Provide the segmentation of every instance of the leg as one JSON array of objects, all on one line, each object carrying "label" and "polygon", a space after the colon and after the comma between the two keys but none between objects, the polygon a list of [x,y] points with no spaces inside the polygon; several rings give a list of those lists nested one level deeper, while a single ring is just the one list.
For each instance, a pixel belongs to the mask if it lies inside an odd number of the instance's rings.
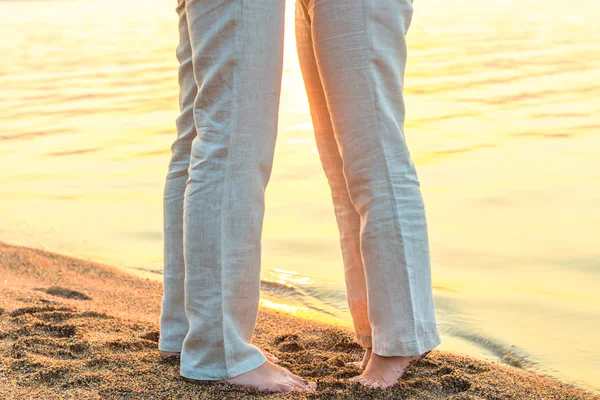
[{"label": "leg", "polygon": [[360,216],[360,249],[364,265],[368,298],[368,315],[372,330],[373,355],[367,367],[367,373],[374,359],[399,357],[405,364],[440,344],[435,317],[431,280],[428,238],[425,211],[416,170],[409,153],[403,130],[405,111],[403,96],[403,82],[407,53],[405,36],[411,23],[413,9],[410,0],[306,0],[306,8],[312,23],[311,29],[316,60],[341,157],[350,197]]},{"label": "leg", "polygon": [[264,194],[271,172],[276,135],[282,67],[284,3],[267,0],[186,0],[185,8],[191,41],[193,69],[198,92],[193,105],[194,120],[197,133],[191,144],[191,156],[183,207],[183,242],[185,262],[185,308],[190,326],[181,351],[181,376],[194,380],[222,380],[266,390],[282,391],[303,389],[301,379],[268,361],[260,350],[250,343],[256,322],[259,296],[262,227],[264,211]]},{"label": "leg", "polygon": [[181,0],[176,8],[179,19],[179,41],[176,52],[179,68],[178,74],[180,91],[179,96],[180,114],[176,120],[177,132],[177,137],[171,147],[172,156],[170,162],[164,190],[164,257],[162,306],[160,320],[160,328],[159,349],[164,356],[177,355],[181,350],[183,341],[189,329],[189,325],[185,310],[184,284],[185,270],[183,247],[183,203],[190,159],[191,142],[196,135],[193,113],[193,103],[197,93],[197,87],[194,79],[192,63],[192,53],[185,11],[185,3]]},{"label": "leg", "polygon": [[[179,42],[176,50],[176,54],[179,65],[178,77],[179,83],[179,98],[180,114],[176,120],[177,132],[177,137],[171,148],[172,153],[164,191],[164,256],[163,285],[164,289],[160,321],[160,332],[159,349],[162,357],[170,357],[180,355],[184,339],[189,329],[189,325],[185,310],[184,284],[185,280],[185,267],[183,249],[183,203],[191,155],[192,141],[197,134],[193,114],[194,102],[198,91],[193,73],[192,52],[185,8],[185,1],[179,1],[176,8],[179,19]],[[263,350],[266,359],[274,363],[279,361],[275,356]]]},{"label": "leg", "polygon": [[306,6],[302,0],[296,0],[295,23],[297,50],[305,86],[309,102],[317,147],[322,165],[330,186],[334,209],[340,235],[340,242],[344,266],[348,304],[352,317],[358,343],[369,350],[372,346],[371,335],[371,328],[368,317],[365,272],[360,250],[360,216],[352,202],[343,172],[343,164],[336,140],[324,91],[313,48],[313,40],[311,28],[311,17]]}]

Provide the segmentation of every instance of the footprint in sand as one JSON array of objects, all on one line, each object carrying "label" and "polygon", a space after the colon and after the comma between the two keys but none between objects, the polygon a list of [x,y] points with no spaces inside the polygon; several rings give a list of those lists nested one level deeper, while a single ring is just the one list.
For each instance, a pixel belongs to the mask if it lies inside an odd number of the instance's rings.
[{"label": "footprint in sand", "polygon": [[156,349],[156,343],[152,341],[144,339],[117,339],[105,343],[105,346],[112,350],[117,352],[132,351],[143,351],[149,349]]},{"label": "footprint in sand", "polygon": [[465,374],[471,375],[483,373],[489,370],[483,365],[475,364],[468,362],[461,364],[456,367],[451,366],[438,359],[434,356],[420,361],[405,374],[402,379],[408,386],[427,392],[439,392],[449,397],[444,397],[452,400],[473,399],[478,399],[480,398],[465,394],[471,389],[472,384]]},{"label": "footprint in sand", "polygon": [[67,342],[63,338],[35,337],[26,337],[17,339],[12,346],[13,352],[17,354],[23,354],[24,352],[33,353],[56,359],[65,360],[73,360],[85,358],[87,352],[91,347],[88,343],[83,341]]},{"label": "footprint in sand", "polygon": [[277,347],[279,351],[292,353],[300,351],[304,349],[304,346],[298,335],[294,334],[288,334],[284,335],[281,335],[275,338],[274,343]]},{"label": "footprint in sand", "polygon": [[71,299],[84,300],[90,300],[92,298],[83,293],[70,289],[57,286],[54,286],[49,288],[37,288],[34,290],[42,291],[51,295],[63,298]]},{"label": "footprint in sand", "polygon": [[8,314],[12,317],[16,317],[27,314],[34,314],[42,312],[55,311],[73,311],[73,309],[68,307],[64,307],[42,306],[43,307],[37,306],[29,307],[19,308],[12,311]]},{"label": "footprint in sand", "polygon": [[[71,388],[93,386],[106,382],[99,371],[83,373],[76,370],[73,363],[92,359],[96,351],[93,344],[79,337],[77,324],[64,322],[79,319],[112,319],[110,315],[93,311],[79,311],[74,307],[49,305],[47,300],[29,298],[28,304],[34,301],[34,305],[9,310],[1,309],[0,317],[9,324],[7,329],[0,333],[0,340],[6,349],[4,363],[6,370],[18,375],[22,385],[46,385],[50,386],[65,385]],[[90,298],[82,293],[54,287],[44,291],[62,297],[85,300]],[[150,347],[149,343],[136,344],[127,347]],[[114,347],[120,347],[115,342]]]}]

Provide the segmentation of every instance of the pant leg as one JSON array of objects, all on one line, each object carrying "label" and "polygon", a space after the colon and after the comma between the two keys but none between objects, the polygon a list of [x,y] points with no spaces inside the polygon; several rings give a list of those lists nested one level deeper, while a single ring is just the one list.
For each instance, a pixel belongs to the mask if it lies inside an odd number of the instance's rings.
[{"label": "pant leg", "polygon": [[186,0],[186,12],[191,41],[194,74],[198,90],[193,109],[197,136],[192,140],[191,158],[183,208],[184,230],[183,239],[186,270],[185,285],[185,307],[190,326],[183,343],[180,374],[191,379],[214,380],[230,378],[259,367],[267,360],[260,350],[250,343],[255,326],[259,299],[262,224],[264,213],[264,194],[271,172],[276,135],[283,57],[284,2],[268,0]]},{"label": "pant leg", "polygon": [[404,134],[405,105],[403,97],[403,84],[407,53],[405,36],[411,23],[413,8],[410,0],[304,0],[311,20],[313,44],[316,61],[340,154],[350,197],[360,216],[360,248],[366,276],[368,317],[371,324],[373,351],[381,356],[418,355],[435,347],[441,342],[436,323],[432,290],[428,236],[425,210],[417,173],[409,152]]},{"label": "pant leg", "polygon": [[343,165],[335,137],[326,100],[313,49],[313,39],[311,29],[311,18],[304,2],[297,0],[295,11],[295,26],[297,50],[301,69],[309,103],[318,151],[322,165],[330,186],[334,209],[340,235],[340,242],[343,260],[348,302],[358,343],[367,348],[372,347],[371,334],[371,329],[368,318],[366,285],[364,268],[360,250],[360,216],[351,200],[343,172]]},{"label": "pant leg", "polygon": [[180,352],[189,327],[185,309],[184,285],[185,271],[183,248],[183,203],[190,159],[191,144],[196,132],[193,115],[193,106],[197,91],[192,64],[192,53],[185,9],[185,0],[178,0],[176,11],[178,15],[179,41],[176,51],[179,68],[178,73],[180,114],[176,121],[177,137],[171,147],[171,157],[164,189],[163,211],[164,215],[164,246],[163,293],[160,320],[160,330],[159,349],[165,351]]}]

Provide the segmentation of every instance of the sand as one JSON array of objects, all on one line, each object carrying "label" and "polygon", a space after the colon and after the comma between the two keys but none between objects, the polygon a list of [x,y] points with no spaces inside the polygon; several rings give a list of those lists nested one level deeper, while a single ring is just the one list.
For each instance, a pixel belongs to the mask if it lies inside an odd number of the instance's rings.
[{"label": "sand", "polygon": [[162,283],[129,275],[113,267],[45,251],[0,243],[0,399],[241,399],[261,397],[273,399],[532,399],[600,399],[600,397],[567,384],[520,369],[435,350],[406,374],[396,386],[385,391],[365,388],[344,380],[359,373],[354,367],[345,366],[347,362],[361,359],[362,352],[349,330],[292,317],[282,313],[261,308],[255,335],[255,344],[275,354],[287,368],[318,383],[318,391],[314,394],[261,394],[249,389],[213,383],[199,385],[185,381],[179,374],[179,359],[160,360],[157,348]]}]

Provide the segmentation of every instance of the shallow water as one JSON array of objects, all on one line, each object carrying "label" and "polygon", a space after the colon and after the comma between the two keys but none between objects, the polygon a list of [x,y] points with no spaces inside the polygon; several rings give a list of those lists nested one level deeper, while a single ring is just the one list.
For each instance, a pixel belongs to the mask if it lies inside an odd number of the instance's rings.
[{"label": "shallow water", "polygon": [[[595,390],[600,390],[600,316],[598,227],[600,223],[600,30],[600,5],[594,0],[577,2],[528,0],[452,1],[416,0],[413,21],[408,35],[409,57],[406,78],[406,137],[419,174],[428,217],[436,307],[444,348],[528,368]],[[0,240],[51,250],[117,265],[134,273],[161,279],[162,257],[162,191],[178,109],[175,49],[177,38],[175,4],[152,0],[122,2],[89,0],[4,1],[0,1],[0,177]],[[327,183],[320,167],[293,42],[292,3],[288,2],[285,66],[280,125],[273,175],[268,189],[263,244],[263,304],[300,315],[349,325],[338,240]]]}]

